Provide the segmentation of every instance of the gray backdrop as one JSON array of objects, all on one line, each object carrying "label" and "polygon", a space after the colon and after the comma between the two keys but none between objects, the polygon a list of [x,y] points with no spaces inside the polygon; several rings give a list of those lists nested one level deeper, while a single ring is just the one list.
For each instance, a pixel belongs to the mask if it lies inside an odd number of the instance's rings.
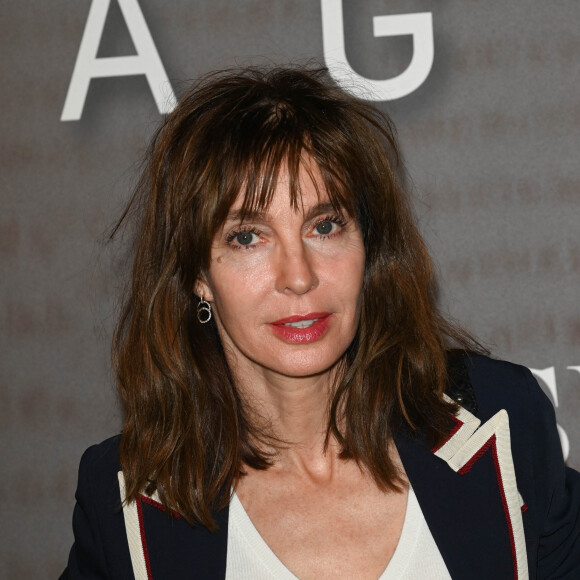
[{"label": "gray backdrop", "polygon": [[[471,329],[498,356],[535,368],[556,407],[569,464],[580,469],[580,313],[577,305],[580,265],[577,150],[579,143],[580,4],[575,0],[502,2],[498,1],[344,0],[344,43],[350,65],[357,74],[373,79],[395,78],[407,68],[415,50],[413,36],[373,37],[373,16],[432,12],[435,57],[428,78],[409,95],[378,105],[390,112],[398,128],[422,229],[439,268],[442,309]],[[60,120],[92,0],[24,0],[2,5],[0,22],[1,116],[0,307],[2,476],[0,480],[0,577],[21,579],[57,577],[65,563],[72,539],[71,520],[78,461],[84,448],[120,430],[119,414],[108,355],[120,284],[126,271],[123,240],[108,245],[107,234],[135,182],[138,162],[160,115],[145,75],[92,79],[80,121]],[[161,62],[177,96],[187,80],[212,69],[251,63],[324,60],[320,0],[138,1]],[[112,0],[99,46],[98,58],[136,53],[118,1]]]}]

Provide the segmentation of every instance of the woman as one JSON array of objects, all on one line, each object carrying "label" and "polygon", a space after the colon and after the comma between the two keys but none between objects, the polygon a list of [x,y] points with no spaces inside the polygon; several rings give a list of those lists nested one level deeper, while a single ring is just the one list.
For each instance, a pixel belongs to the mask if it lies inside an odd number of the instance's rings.
[{"label": "woman", "polygon": [[398,178],[394,129],[386,116],[336,87],[322,70],[250,70],[212,74],[189,91],[158,132],[151,147],[148,165],[125,217],[138,214],[133,278],[113,349],[124,413],[123,434],[88,450],[81,461],[74,519],[75,542],[64,577],[77,578],[516,578],[580,577],[580,476],[563,465],[552,408],[526,369],[481,356],[468,336],[443,320],[436,310],[431,262],[413,220]]}]

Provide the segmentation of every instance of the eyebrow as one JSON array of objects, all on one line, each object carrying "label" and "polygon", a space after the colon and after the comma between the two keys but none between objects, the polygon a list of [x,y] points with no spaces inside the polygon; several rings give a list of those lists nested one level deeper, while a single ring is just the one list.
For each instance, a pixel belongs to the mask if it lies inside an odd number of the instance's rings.
[{"label": "eyebrow", "polygon": [[[229,211],[226,222],[242,222],[262,221],[266,219],[267,215],[266,211],[248,211],[244,212],[240,209]],[[332,203],[328,202],[324,202],[316,205],[310,208],[304,218],[305,221],[309,221],[314,218],[322,214],[335,212],[336,210]]]},{"label": "eyebrow", "polygon": [[315,217],[319,216],[319,215],[328,213],[332,213],[337,211],[333,204],[329,202],[318,204],[310,209],[305,216],[305,221],[309,221]]},{"label": "eyebrow", "polygon": [[251,211],[253,210],[243,212],[240,208],[237,210],[232,210],[227,214],[226,222],[256,221],[265,219],[266,215],[265,211]]}]

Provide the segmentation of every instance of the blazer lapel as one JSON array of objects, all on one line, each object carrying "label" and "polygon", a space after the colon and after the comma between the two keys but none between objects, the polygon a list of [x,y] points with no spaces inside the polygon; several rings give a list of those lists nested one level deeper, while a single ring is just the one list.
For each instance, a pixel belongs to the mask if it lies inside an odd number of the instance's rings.
[{"label": "blazer lapel", "polygon": [[[226,566],[228,522],[229,511],[227,507],[214,515],[219,528],[214,532],[210,532],[203,525],[191,526],[177,514],[171,516],[164,511],[163,507],[155,496],[139,495],[136,501],[123,504],[124,517],[134,574],[136,580],[155,580],[161,578],[169,578],[173,580],[190,579],[213,580],[225,578]],[[125,494],[124,478],[122,472],[118,473],[122,499]]]},{"label": "blazer lapel", "polygon": [[449,438],[439,449],[431,450],[421,438],[404,431],[398,434],[395,440],[403,464],[432,534],[452,577],[462,579],[517,578],[521,580],[528,577],[527,560],[521,513],[523,503],[517,489],[511,456],[507,412],[501,411],[482,426],[477,418],[461,408]]}]

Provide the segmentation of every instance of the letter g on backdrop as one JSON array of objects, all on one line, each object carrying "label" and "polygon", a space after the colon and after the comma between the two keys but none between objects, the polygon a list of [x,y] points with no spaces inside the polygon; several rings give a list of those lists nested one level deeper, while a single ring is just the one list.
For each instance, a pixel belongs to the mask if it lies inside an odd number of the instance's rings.
[{"label": "letter g on backdrop", "polygon": [[413,55],[409,66],[398,76],[383,80],[374,80],[363,77],[354,71],[349,65],[345,49],[343,19],[342,0],[321,0],[324,58],[331,74],[338,83],[357,96],[366,100],[383,101],[395,100],[413,92],[425,81],[432,67],[434,55],[432,16],[431,12],[382,16],[374,16],[373,21],[374,37],[413,35]]}]

